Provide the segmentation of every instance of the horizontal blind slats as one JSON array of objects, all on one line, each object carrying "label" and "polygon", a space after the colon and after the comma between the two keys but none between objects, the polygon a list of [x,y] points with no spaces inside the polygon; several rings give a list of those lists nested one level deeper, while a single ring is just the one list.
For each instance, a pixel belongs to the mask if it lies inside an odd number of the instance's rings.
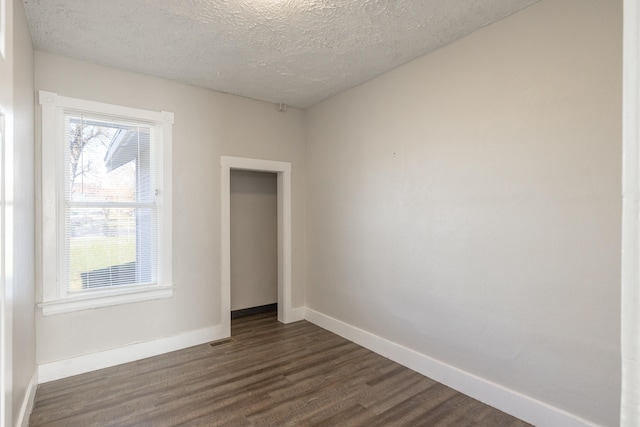
[{"label": "horizontal blind slats", "polygon": [[145,203],[123,202],[75,202],[67,201],[66,206],[71,208],[78,207],[82,207],[89,208],[93,207],[98,208],[153,208],[156,206],[155,203]]},{"label": "horizontal blind slats", "polygon": [[67,114],[65,120],[65,243],[67,289],[70,293],[110,287],[153,283],[157,281],[158,210],[155,204],[156,184],[156,128],[145,123],[135,123],[94,116]]}]

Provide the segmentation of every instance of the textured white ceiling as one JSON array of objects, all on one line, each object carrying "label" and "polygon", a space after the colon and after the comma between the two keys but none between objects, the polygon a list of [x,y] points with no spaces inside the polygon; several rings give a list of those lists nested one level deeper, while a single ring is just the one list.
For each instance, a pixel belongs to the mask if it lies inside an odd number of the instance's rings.
[{"label": "textured white ceiling", "polygon": [[212,89],[276,103],[283,103],[304,108],[383,73],[536,2],[530,0],[24,0],[29,24],[36,48],[78,59],[172,79]]}]

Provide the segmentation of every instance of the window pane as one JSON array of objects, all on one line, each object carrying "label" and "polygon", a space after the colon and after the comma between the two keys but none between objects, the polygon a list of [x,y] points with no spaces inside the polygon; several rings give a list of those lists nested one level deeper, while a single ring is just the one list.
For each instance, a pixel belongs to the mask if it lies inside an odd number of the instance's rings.
[{"label": "window pane", "polygon": [[115,208],[68,208],[66,217],[67,268],[69,282],[68,291],[76,291],[113,286],[151,283],[155,281],[156,251],[156,232],[155,209]]},{"label": "window pane", "polygon": [[[89,115],[67,113],[65,117],[65,133],[66,255],[68,291],[76,291],[113,286],[154,283],[156,279],[157,237],[156,208],[142,208],[139,204],[153,204],[155,200],[155,127],[142,123],[135,123]],[[117,207],[118,203],[127,203],[128,207]],[[82,202],[84,207],[78,207],[77,202]]]},{"label": "window pane", "polygon": [[66,162],[65,169],[67,200],[77,202],[153,202],[155,193],[153,154],[153,130],[149,125],[118,122],[96,117],[69,114],[65,116],[66,154]]}]

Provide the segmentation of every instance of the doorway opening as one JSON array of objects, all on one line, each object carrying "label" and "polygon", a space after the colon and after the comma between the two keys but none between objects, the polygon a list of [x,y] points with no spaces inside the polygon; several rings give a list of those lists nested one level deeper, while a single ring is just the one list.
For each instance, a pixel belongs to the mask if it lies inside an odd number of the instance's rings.
[{"label": "doorway opening", "polygon": [[232,169],[230,183],[230,228],[231,250],[231,319],[253,314],[277,310],[278,250],[277,241],[277,174],[270,172],[263,172]]},{"label": "doorway opening", "polygon": [[287,323],[298,319],[293,318],[291,295],[291,260],[292,256],[291,233],[291,163],[238,157],[221,156],[221,292],[220,307],[222,332],[224,336],[230,336],[231,328],[231,206],[231,171],[234,170],[276,173],[277,181],[277,312],[278,322]]}]

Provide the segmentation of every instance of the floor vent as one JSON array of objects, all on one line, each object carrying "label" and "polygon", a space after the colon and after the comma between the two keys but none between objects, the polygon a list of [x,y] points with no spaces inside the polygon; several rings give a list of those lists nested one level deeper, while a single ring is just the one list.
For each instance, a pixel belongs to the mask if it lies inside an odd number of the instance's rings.
[{"label": "floor vent", "polygon": [[232,338],[226,338],[221,340],[220,340],[209,343],[209,344],[211,347],[215,347],[223,344],[232,343],[236,341]]}]

